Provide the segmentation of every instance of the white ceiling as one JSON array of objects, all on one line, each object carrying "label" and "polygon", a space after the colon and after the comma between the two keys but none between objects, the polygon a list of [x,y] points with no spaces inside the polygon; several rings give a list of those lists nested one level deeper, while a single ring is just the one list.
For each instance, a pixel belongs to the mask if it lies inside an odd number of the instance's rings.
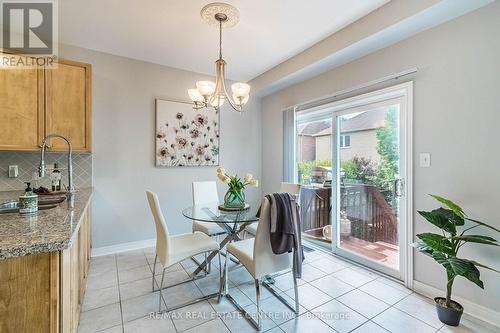
[{"label": "white ceiling", "polygon": [[[59,39],[61,43],[73,45],[187,70],[214,75],[214,62],[218,56],[218,31],[202,21],[199,12],[211,0],[59,0]],[[227,63],[227,77],[235,80],[248,81],[360,18],[389,1],[384,0],[225,0],[240,10],[240,23],[235,27],[223,31],[223,55]]]}]

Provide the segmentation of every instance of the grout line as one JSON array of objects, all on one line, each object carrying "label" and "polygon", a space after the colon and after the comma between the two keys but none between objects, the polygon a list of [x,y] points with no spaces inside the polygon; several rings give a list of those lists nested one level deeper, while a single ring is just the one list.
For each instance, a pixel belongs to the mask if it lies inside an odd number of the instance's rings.
[{"label": "grout line", "polygon": [[[119,287],[118,280],[118,272],[115,268],[117,277],[117,281],[116,288],[117,286],[118,292],[118,302],[107,304],[101,306],[86,310],[80,312],[82,313],[99,309],[112,305],[117,304],[119,305],[120,309],[121,322],[122,330],[123,332],[123,318],[121,304],[121,300]],[[116,287],[113,285],[109,286],[95,289],[90,290],[92,291],[96,291],[98,290]],[[103,329],[104,330],[114,327],[119,325],[117,325]],[[116,256],[114,259],[115,267],[116,268]]]},{"label": "grout line", "polygon": [[99,309],[109,306],[114,305],[120,303],[120,301],[116,302],[104,305],[90,309],[89,309],[85,311],[81,311],[81,313],[83,313]]},{"label": "grout line", "polygon": [[[94,332],[95,333],[101,333],[112,328],[114,328],[120,325],[116,325],[108,328],[105,328],[105,329]],[[122,327],[122,333],[123,331],[123,325],[121,325]]]},{"label": "grout line", "polygon": [[394,306],[404,300],[411,296],[413,293],[411,293],[407,295],[406,296],[399,300],[395,303],[391,306]]},{"label": "grout line", "polygon": [[385,331],[389,332],[387,333],[391,333],[390,331],[382,326],[375,322],[370,319],[369,322],[370,322],[379,327]]},{"label": "grout line", "polygon": [[[402,310],[397,308],[393,305],[391,305],[391,306],[380,313],[376,316],[371,319],[373,319],[376,317],[389,310],[392,308],[405,314],[422,323],[430,327],[431,328],[436,330],[436,332],[438,331],[445,325],[441,326],[441,328],[437,329],[433,326],[432,326],[418,318]],[[388,329],[380,325],[378,326],[380,326],[387,330],[389,330]]]},{"label": "grout line", "polygon": [[[221,319],[219,318],[215,318],[210,320],[209,320],[201,323],[189,328],[187,328],[183,330],[179,331],[176,328],[177,333],[185,332],[189,330],[191,330],[202,325],[209,323],[218,319]],[[227,329],[231,332],[229,329],[229,328]]]},{"label": "grout line", "polygon": [[[412,290],[408,289],[411,292],[393,304],[388,303],[388,302],[381,299],[371,294],[360,289],[362,287],[376,280],[372,280],[368,282],[363,284],[358,287],[355,287],[355,289],[359,289],[359,291],[363,292],[378,300],[383,302],[391,306],[392,306],[397,303],[411,295],[415,293]],[[398,290],[397,288],[391,287],[390,285],[384,284],[387,286],[393,289]]]},{"label": "grout line", "polygon": [[115,264],[117,280],[118,295],[119,301],[120,312],[122,329],[122,333],[124,333],[124,326],[123,315],[123,311],[122,304],[120,287],[118,269],[117,257],[118,256],[114,255],[115,259]]},{"label": "grout line", "polygon": [[[340,300],[335,299],[343,305],[351,309],[362,316],[370,320],[374,318],[391,307],[392,307],[391,305],[387,303],[380,300],[378,300],[382,302],[388,306],[389,307],[383,310],[371,317],[368,317],[352,307],[344,303]],[[361,290],[359,290],[359,291],[368,295],[369,296],[374,297],[366,293]]]},{"label": "grout line", "polygon": [[[408,312],[402,309],[397,308],[395,305],[399,303],[410,296],[414,294],[413,293],[409,295],[408,295],[399,301],[393,304],[391,307],[394,307],[395,309],[400,311],[422,322],[433,328],[435,328],[435,327],[425,322],[419,318]],[[443,324],[437,329],[439,331],[442,327],[443,329],[444,324]],[[432,307],[432,304],[428,304],[431,305]]]}]

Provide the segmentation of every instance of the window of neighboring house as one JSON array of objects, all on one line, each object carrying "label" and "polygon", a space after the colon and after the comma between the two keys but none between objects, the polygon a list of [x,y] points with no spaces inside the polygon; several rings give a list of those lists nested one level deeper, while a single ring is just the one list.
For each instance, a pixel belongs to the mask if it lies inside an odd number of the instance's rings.
[{"label": "window of neighboring house", "polygon": [[340,140],[340,147],[343,148],[349,148],[350,146],[350,135],[341,135]]}]

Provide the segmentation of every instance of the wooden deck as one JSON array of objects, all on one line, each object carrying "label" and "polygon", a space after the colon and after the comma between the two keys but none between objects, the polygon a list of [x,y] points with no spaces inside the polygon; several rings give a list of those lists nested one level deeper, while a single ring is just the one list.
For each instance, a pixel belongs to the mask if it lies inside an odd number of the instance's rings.
[{"label": "wooden deck", "polygon": [[373,261],[378,262],[384,265],[392,268],[399,271],[399,246],[383,242],[370,242],[359,239],[352,237],[350,237],[346,239],[341,239],[341,248],[360,255],[365,257]]},{"label": "wooden deck", "polygon": [[[340,247],[345,250],[349,251],[394,269],[399,270],[399,246],[379,241],[375,242],[371,242],[356,238],[357,237],[349,236],[351,237],[341,239]],[[331,242],[323,237],[321,229],[316,229],[312,230],[309,230],[303,233],[305,240],[309,239],[321,242],[330,247]]]}]

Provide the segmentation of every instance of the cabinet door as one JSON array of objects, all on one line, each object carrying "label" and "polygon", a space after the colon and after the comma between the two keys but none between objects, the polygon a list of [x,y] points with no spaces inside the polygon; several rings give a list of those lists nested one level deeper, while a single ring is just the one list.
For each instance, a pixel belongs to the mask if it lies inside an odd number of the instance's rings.
[{"label": "cabinet door", "polygon": [[37,150],[40,143],[43,137],[43,130],[44,122],[43,115],[44,111],[43,106],[44,101],[43,90],[43,70],[31,69],[0,69],[0,150]]},{"label": "cabinet door", "polygon": [[0,260],[0,332],[11,333],[25,332],[36,333],[62,333],[59,329],[59,279],[60,261],[59,252],[55,252],[35,254]]},{"label": "cabinet door", "polygon": [[89,208],[83,214],[80,228],[70,248],[61,251],[61,282],[60,297],[61,301],[60,306],[61,312],[60,321],[61,333],[77,333],[84,296],[86,284],[86,276],[89,266],[89,262],[87,258],[90,256],[90,248],[87,247],[87,242],[88,236],[91,232],[91,218]]},{"label": "cabinet door", "polygon": [[[45,69],[46,87],[45,134],[59,134],[69,139],[72,145],[74,151],[91,151],[91,69],[90,65],[75,62],[61,61],[56,69]],[[66,151],[66,143],[60,139],[54,139],[49,143],[51,151]]]}]

